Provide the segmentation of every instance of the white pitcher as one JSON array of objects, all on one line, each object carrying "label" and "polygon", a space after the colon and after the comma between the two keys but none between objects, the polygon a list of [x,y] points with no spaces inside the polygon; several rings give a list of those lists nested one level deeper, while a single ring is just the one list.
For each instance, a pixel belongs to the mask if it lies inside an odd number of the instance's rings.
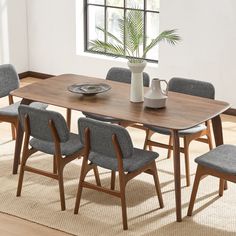
[{"label": "white pitcher", "polygon": [[161,84],[163,81],[168,87],[168,84],[166,80],[161,80],[157,78],[153,78],[152,80],[151,87],[145,95],[144,98],[144,106],[152,108],[161,108],[166,106],[167,96],[167,89],[166,87],[166,91],[162,89]]}]

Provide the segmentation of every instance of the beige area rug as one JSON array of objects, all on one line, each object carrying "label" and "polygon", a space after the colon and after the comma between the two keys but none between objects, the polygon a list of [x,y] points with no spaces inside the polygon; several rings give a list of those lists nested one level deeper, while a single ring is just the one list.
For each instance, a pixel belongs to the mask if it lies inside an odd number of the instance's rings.
[{"label": "beige area rug", "polygon": [[[73,213],[81,164],[81,160],[71,163],[66,167],[64,176],[65,184],[66,204],[67,210],[63,212],[60,209],[59,193],[57,181],[30,173],[26,173],[21,197],[15,197],[18,178],[18,175],[12,175],[11,173],[14,142],[7,142],[10,137],[6,135],[0,141],[0,211],[12,215],[75,235],[176,235],[202,235],[230,236],[236,235],[236,185],[229,183],[229,189],[225,192],[224,197],[219,198],[217,193],[218,187],[218,180],[208,177],[201,182],[193,217],[186,217],[186,214],[192,187],[186,188],[184,174],[182,177],[182,188],[183,223],[175,223],[175,203],[173,173],[173,159],[167,160],[165,151],[160,152],[161,156],[157,160],[157,164],[163,195],[165,208],[160,210],[153,183],[153,179],[149,175],[143,174],[129,183],[127,186],[127,206],[129,231],[122,231],[122,224],[121,209],[119,200],[111,196],[91,190],[84,190],[82,195],[81,206],[78,216]],[[236,143],[236,125],[233,120],[226,117],[224,119],[224,128],[225,142],[230,143]],[[52,158],[39,152],[30,161],[32,165],[48,170],[52,170]],[[205,144],[194,142],[191,146],[191,172],[193,181],[196,166],[193,161],[196,156],[208,150]],[[129,129],[136,146],[142,146],[143,142],[144,132],[133,129]],[[100,170],[102,182],[105,186],[109,186],[110,176],[108,171],[102,169]],[[6,134],[11,130],[5,130],[1,123],[0,130]],[[183,157],[182,159],[182,173],[184,173]],[[88,177],[93,181],[93,175]]]}]

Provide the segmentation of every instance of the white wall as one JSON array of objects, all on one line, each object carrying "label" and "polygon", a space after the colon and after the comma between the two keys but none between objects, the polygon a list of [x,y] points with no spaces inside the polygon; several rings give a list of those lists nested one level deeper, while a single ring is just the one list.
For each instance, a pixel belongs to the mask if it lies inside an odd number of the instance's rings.
[{"label": "white wall", "polygon": [[0,0],[0,64],[8,63],[12,63],[16,68],[19,73],[24,72],[29,70],[28,65],[28,41],[27,36],[28,38],[27,23],[27,17],[26,0]]},{"label": "white wall", "polygon": [[[217,99],[221,99],[230,102],[236,107],[236,93],[234,92],[236,87],[236,75],[234,55],[236,55],[236,0],[197,0],[161,0],[160,26],[161,30],[175,28],[179,29],[179,33],[183,39],[179,45],[172,47],[166,44],[161,44],[160,51],[159,66],[153,65],[147,67],[146,71],[153,77],[159,77],[163,79],[168,79],[174,76],[180,76],[203,80],[212,82],[215,86]],[[126,63],[120,59],[97,59],[96,57],[85,55],[76,55],[76,7],[75,0],[28,0],[29,53],[29,70],[42,72],[51,74],[74,73],[100,77],[104,77],[108,69],[112,66],[126,66]],[[80,15],[78,19],[82,28],[82,14],[83,10],[80,5],[79,11]],[[79,30],[78,34],[83,39],[82,33]],[[78,0],[81,4],[82,0]]]}]

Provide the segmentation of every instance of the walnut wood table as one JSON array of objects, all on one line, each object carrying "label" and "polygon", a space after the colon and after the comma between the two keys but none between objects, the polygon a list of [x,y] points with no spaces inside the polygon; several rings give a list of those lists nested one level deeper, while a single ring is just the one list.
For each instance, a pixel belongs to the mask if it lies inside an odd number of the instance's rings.
[{"label": "walnut wood table", "polygon": [[[21,97],[23,104],[28,104],[33,101],[37,101],[70,109],[98,114],[122,119],[127,121],[157,126],[170,129],[173,135],[174,153],[174,173],[177,221],[182,221],[181,208],[181,190],[180,155],[179,137],[178,130],[187,129],[211,119],[214,133],[216,146],[223,144],[222,126],[221,121],[220,114],[229,108],[229,104],[225,102],[197,97],[178,93],[170,92],[166,108],[160,109],[149,109],[144,107],[143,103],[131,103],[129,100],[129,93],[130,85],[116,82],[83,76],[69,74],[65,74],[47,79],[18,89],[10,93],[14,96]],[[91,96],[80,95],[71,93],[67,89],[68,86],[75,83],[99,83],[104,82],[110,85],[113,88],[107,92]],[[13,169],[13,173],[16,174],[19,162],[23,136],[23,132],[20,126],[19,127],[16,142]]]}]

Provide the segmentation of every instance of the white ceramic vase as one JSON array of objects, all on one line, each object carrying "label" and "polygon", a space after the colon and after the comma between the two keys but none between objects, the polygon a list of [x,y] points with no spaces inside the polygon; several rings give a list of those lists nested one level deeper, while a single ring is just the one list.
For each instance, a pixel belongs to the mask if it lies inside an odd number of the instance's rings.
[{"label": "white ceramic vase", "polygon": [[132,73],[131,79],[130,96],[130,101],[133,102],[142,102],[144,101],[144,97],[143,78],[143,71],[147,63],[145,61],[141,63],[132,63],[128,62],[128,66],[130,69]]},{"label": "white ceramic vase", "polygon": [[147,92],[144,97],[144,106],[152,108],[161,108],[166,106],[167,96],[167,91],[164,91],[161,86],[162,81],[163,82],[166,84],[166,88],[168,84],[167,84],[166,80],[162,80],[155,78],[152,79],[151,87]]}]

